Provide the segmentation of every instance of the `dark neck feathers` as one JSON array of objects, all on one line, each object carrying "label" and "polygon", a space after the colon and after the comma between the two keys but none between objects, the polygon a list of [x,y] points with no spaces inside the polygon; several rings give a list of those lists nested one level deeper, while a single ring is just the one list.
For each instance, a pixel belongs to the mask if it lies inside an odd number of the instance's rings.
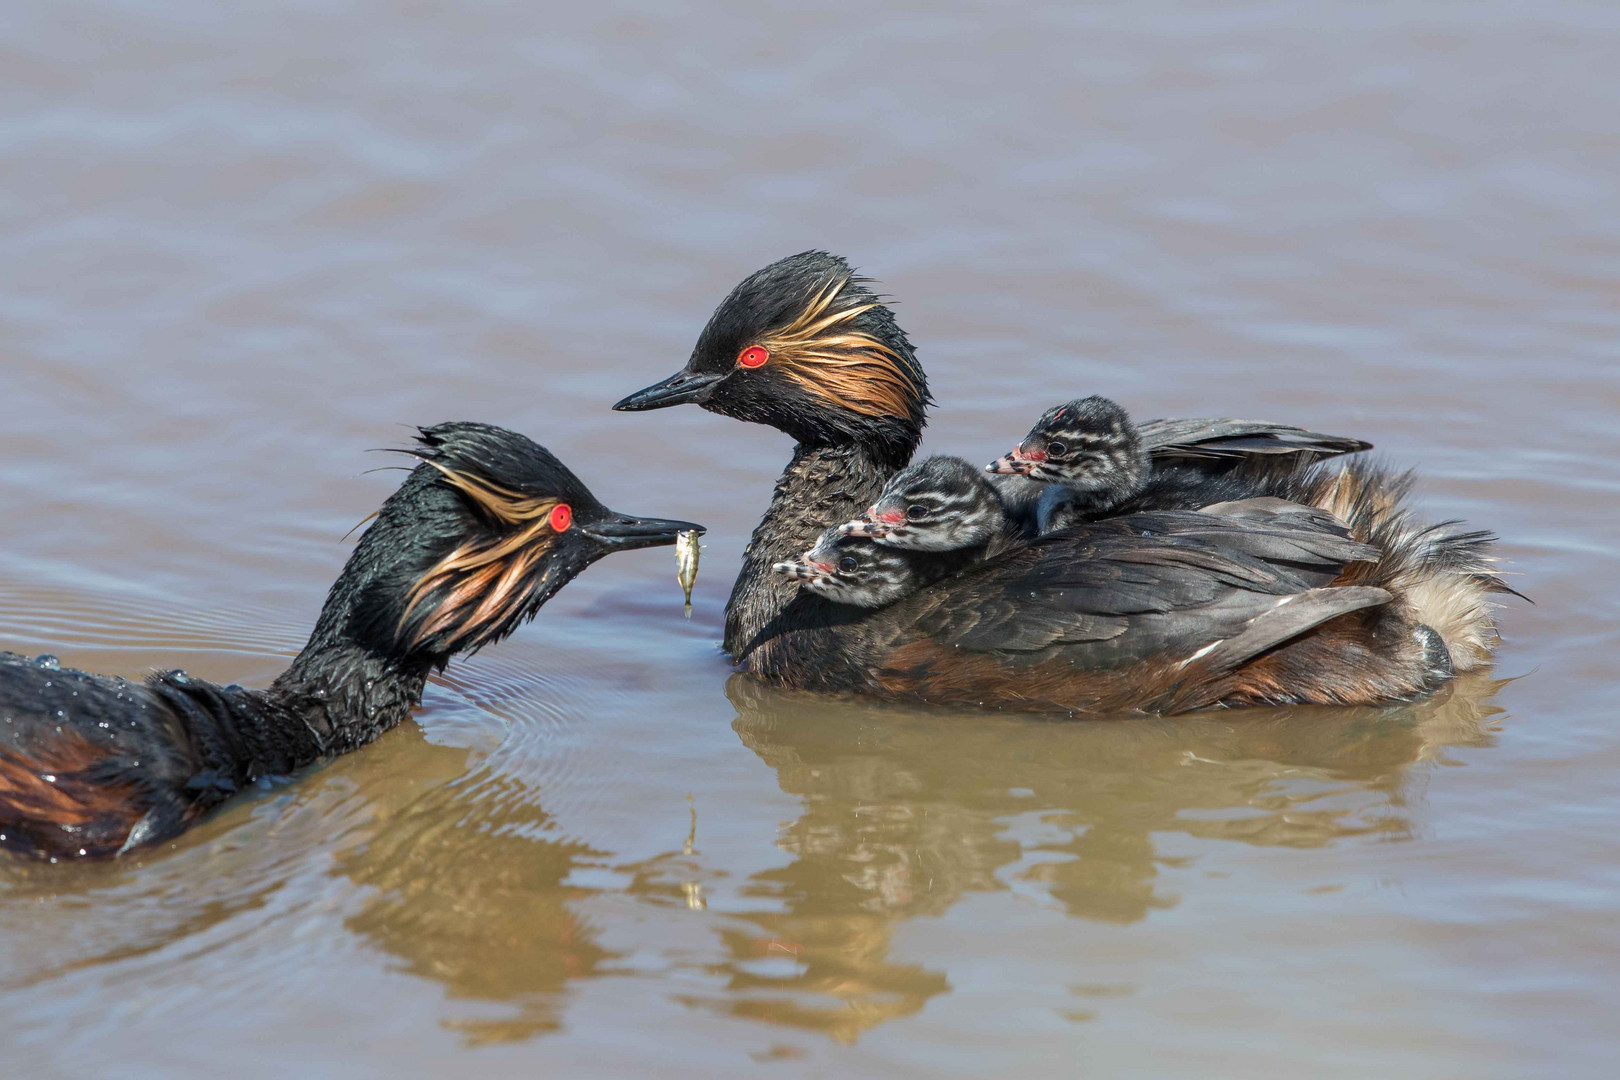
[{"label": "dark neck feathers", "polygon": [[357,749],[407,718],[420,701],[427,674],[441,658],[396,647],[389,624],[396,605],[385,600],[401,590],[392,565],[377,556],[400,547],[397,538],[374,534],[387,531],[391,521],[379,521],[363,538],[329,593],[309,640],[288,668],[264,690],[214,686],[174,672],[155,677],[150,684],[183,719],[209,768],[233,770],[237,781],[291,771],[324,757]]},{"label": "dark neck feathers", "polygon": [[282,708],[289,710],[321,740],[324,754],[342,753],[364,745],[405,719],[420,702],[430,663],[384,656],[355,644],[319,645],[311,644],[272,685],[265,695]]},{"label": "dark neck feathers", "polygon": [[153,731],[149,755],[156,772],[183,786],[189,800],[205,810],[262,776],[288,774],[325,757],[359,748],[405,719],[420,701],[429,664],[406,664],[380,657],[356,645],[312,644],[265,690],[219,685],[174,670],[151,675],[145,687],[178,723],[167,732]]},{"label": "dark neck feathers", "polygon": [[[856,444],[813,446],[800,444],[776,485],[770,507],[755,530],[744,555],[743,564],[727,605],[724,648],[739,663],[762,642],[762,634],[801,591],[798,583],[770,571],[773,563],[795,558],[812,547],[829,525],[861,515],[876,499],[887,480],[907,462],[896,459],[890,448]],[[807,593],[799,602],[809,607],[840,608]]]}]

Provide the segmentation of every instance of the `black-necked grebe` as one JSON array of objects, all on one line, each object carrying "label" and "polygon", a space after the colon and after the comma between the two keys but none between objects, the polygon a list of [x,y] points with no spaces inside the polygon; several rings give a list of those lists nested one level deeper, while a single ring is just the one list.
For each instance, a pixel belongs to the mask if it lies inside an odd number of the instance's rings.
[{"label": "black-necked grebe", "polygon": [[1278,498],[1326,513],[1153,511],[1106,518],[1020,545],[875,611],[831,603],[771,569],[811,548],[828,526],[860,517],[917,448],[930,398],[914,349],[887,307],[839,257],[809,251],[771,264],[740,283],[710,317],[684,370],[614,406],[629,412],[691,402],[717,413],[777,427],[798,443],[749,546],[727,609],[725,646],[739,665],[763,678],[790,686],[927,701],[1089,713],[1125,710],[1172,712],[1220,704],[1388,702],[1428,692],[1452,672],[1485,663],[1496,641],[1489,599],[1504,588],[1495,574],[1487,534],[1416,523],[1405,506],[1408,480],[1358,460],[1336,469],[1312,461],[1362,442],[1332,439],[1289,450],[1287,439],[1245,432],[1240,422],[1165,421],[1139,427],[1144,442],[1167,447],[1180,469],[1217,479],[1196,505]]},{"label": "black-necked grebe", "polygon": [[0,846],[49,859],[109,856],[174,837],[211,809],[264,776],[284,774],[366,744],[404,719],[418,703],[429,671],[508,635],[585,567],[610,552],[674,543],[678,531],[701,528],[686,522],[628,517],[606,509],[551,453],[519,434],[483,424],[449,423],[421,430],[416,467],[378,511],[332,588],[308,642],[288,669],[264,691],[217,685],[172,670],[135,682],[63,668],[53,659],[0,654]]}]

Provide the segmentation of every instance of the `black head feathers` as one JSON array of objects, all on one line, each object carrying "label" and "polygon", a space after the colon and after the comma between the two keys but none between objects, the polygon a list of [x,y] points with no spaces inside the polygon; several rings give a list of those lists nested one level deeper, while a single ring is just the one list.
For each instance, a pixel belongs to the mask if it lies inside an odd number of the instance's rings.
[{"label": "black head feathers", "polygon": [[822,251],[809,251],[775,262],[744,279],[720,304],[704,328],[683,371],[616,404],[615,409],[634,411],[690,402],[734,418],[775,426],[805,445],[864,443],[899,465],[908,460],[920,437],[931,398],[913,347],[884,302],[843,259]]}]

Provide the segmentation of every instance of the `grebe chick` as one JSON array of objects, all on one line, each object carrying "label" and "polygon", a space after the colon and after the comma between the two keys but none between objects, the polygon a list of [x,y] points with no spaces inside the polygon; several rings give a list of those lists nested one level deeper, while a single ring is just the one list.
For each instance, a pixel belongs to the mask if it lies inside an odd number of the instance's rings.
[{"label": "grebe chick", "polygon": [[922,551],[946,551],[985,545],[1008,532],[1009,519],[998,491],[984,473],[958,457],[933,456],[895,473],[863,516],[837,527],[844,536],[868,537],[888,547]]},{"label": "grebe chick", "polygon": [[674,543],[679,531],[703,529],[688,522],[630,517],[608,510],[548,451],[522,436],[487,424],[449,423],[421,430],[415,468],[379,510],[333,586],[306,646],[267,690],[220,686],[170,670],[136,683],[64,668],[53,659],[0,655],[0,847],[47,859],[111,856],[176,837],[204,814],[263,777],[285,774],[368,743],[410,715],[431,670],[510,635],[573,577],[608,553]]},{"label": "grebe chick", "polygon": [[[1236,420],[1151,421],[1138,426],[1124,409],[1106,397],[1092,396],[1048,409],[1014,450],[985,467],[997,481],[1030,485],[1041,491],[1029,510],[1009,508],[1009,515],[1027,517],[1025,529],[1033,535],[1044,535],[1101,518],[1145,511],[1197,510],[1213,504],[1245,500],[1276,489],[1267,486],[1264,474],[1275,464],[1297,470],[1324,454],[1354,452],[1368,444],[1282,425]],[[1003,504],[1016,501],[1003,492]]]},{"label": "grebe chick", "polygon": [[993,473],[1020,474],[1049,485],[1036,506],[1037,530],[1043,534],[1106,515],[1142,492],[1151,472],[1151,460],[1128,413],[1111,399],[1092,395],[1049,409],[1035,424],[1016,450],[986,467]]},{"label": "grebe chick", "polygon": [[814,547],[795,559],[772,564],[774,572],[800,581],[806,589],[833,602],[861,608],[882,608],[978,560],[976,548],[934,551],[886,546],[869,537],[844,534],[839,526],[827,529]]}]

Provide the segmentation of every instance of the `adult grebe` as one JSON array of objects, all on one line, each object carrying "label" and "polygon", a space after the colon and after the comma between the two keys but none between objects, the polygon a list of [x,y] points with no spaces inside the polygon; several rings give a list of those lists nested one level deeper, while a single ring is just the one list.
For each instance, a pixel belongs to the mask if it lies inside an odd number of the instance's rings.
[{"label": "adult grebe", "polygon": [[102,857],[171,838],[261,776],[282,774],[366,744],[404,719],[419,702],[426,676],[458,653],[469,653],[507,636],[584,568],[610,552],[674,543],[678,531],[702,527],[681,521],[633,518],[608,510],[549,452],[521,435],[487,424],[450,423],[420,430],[419,463],[382,506],[330,591],[312,635],[291,666],[264,691],[216,685],[171,670],[139,683],[62,668],[51,658],[0,653],[0,846],[45,858]]},{"label": "adult grebe", "polygon": [[861,516],[918,446],[930,397],[913,348],[886,305],[835,255],[811,251],[771,264],[740,283],[710,317],[684,370],[617,403],[615,409],[635,411],[690,402],[734,418],[772,425],[798,443],[750,544],[727,609],[725,647],[739,665],[762,678],[791,686],[925,701],[1090,713],[1130,710],[1172,712],[1221,704],[1385,702],[1427,693],[1454,672],[1486,662],[1496,641],[1489,598],[1506,589],[1495,576],[1488,534],[1414,523],[1404,503],[1410,480],[1359,461],[1340,469],[1313,463],[1325,456],[1367,445],[1282,426],[1203,420],[1149,422],[1139,429],[1144,444],[1171,448],[1166,463],[1204,486],[1194,498],[1179,484],[1176,505],[1207,506],[1207,512],[1153,509],[1082,525],[1022,544],[874,611],[828,601],[771,568],[812,548],[826,528]]}]

